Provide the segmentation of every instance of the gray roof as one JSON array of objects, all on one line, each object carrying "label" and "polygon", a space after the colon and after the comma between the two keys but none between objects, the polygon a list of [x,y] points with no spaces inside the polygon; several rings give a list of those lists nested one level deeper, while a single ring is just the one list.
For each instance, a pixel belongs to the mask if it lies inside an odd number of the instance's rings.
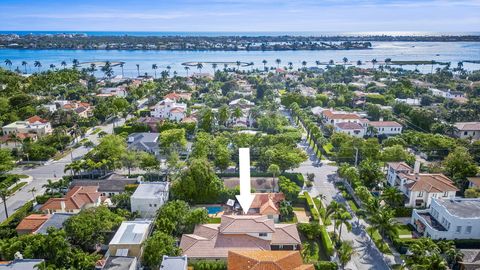
[{"label": "gray roof", "polygon": [[107,260],[104,267],[101,269],[106,270],[130,270],[133,263],[136,267],[137,261],[135,257],[125,257],[109,256]]},{"label": "gray roof", "polygon": [[139,180],[136,178],[127,178],[122,176],[116,177],[119,175],[112,175],[106,179],[86,180],[73,180],[70,187],[79,186],[98,186],[98,192],[122,192],[125,190],[125,186],[129,184],[136,184]]},{"label": "gray roof", "polygon": [[453,199],[448,199],[444,200],[438,199],[433,199],[439,204],[445,208],[450,214],[462,218],[480,218],[480,198],[472,199],[458,198]]},{"label": "gray roof", "polygon": [[112,239],[108,245],[125,244],[141,244],[145,240],[148,235],[152,221],[148,220],[137,220],[133,221],[124,221],[120,226]]},{"label": "gray roof", "polygon": [[127,140],[128,142],[128,148],[130,149],[134,149],[144,151],[151,151],[151,149],[158,148],[158,143],[159,145],[158,139],[160,135],[160,133],[149,133],[146,132],[142,133],[134,133],[130,134]]},{"label": "gray roof", "polygon": [[23,259],[19,260],[15,260],[10,262],[6,264],[0,264],[0,269],[22,270],[35,270],[38,268],[34,266],[44,261],[43,259]]},{"label": "gray roof", "polygon": [[38,234],[47,234],[47,232],[48,228],[53,227],[57,229],[59,229],[63,228],[63,225],[65,221],[74,215],[73,213],[55,213],[44,223],[43,223],[37,231]]},{"label": "gray roof", "polygon": [[174,257],[170,257],[165,255],[164,254],[162,263],[160,267],[160,270],[186,270],[188,266],[188,260],[186,255],[182,256]]},{"label": "gray roof", "polygon": [[131,198],[142,198],[140,199],[149,198],[160,198],[164,196],[164,192],[168,192],[169,188],[169,182],[144,182],[140,183],[136,190],[132,195]]}]

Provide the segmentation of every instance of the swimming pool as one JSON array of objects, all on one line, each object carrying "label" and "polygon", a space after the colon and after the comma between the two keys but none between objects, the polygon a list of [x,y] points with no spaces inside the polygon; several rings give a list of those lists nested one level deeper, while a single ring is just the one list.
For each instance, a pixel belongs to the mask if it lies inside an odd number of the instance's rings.
[{"label": "swimming pool", "polygon": [[209,215],[212,214],[218,214],[218,213],[223,211],[222,207],[220,206],[209,206],[205,207],[207,210]]}]

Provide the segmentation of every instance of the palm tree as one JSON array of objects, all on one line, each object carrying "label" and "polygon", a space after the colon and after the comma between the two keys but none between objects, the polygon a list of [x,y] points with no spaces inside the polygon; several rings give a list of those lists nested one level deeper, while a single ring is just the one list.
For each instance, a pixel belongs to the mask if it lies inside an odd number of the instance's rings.
[{"label": "palm tree", "polygon": [[389,209],[385,207],[383,207],[373,215],[372,215],[368,218],[368,220],[372,226],[378,230],[382,237],[391,237],[395,235],[397,230],[398,225],[398,221],[394,218],[394,214],[392,209]]},{"label": "palm tree", "polygon": [[9,67],[9,71],[10,70],[12,65],[12,61],[8,59],[5,59],[4,64],[5,62],[5,65]]},{"label": "palm tree", "polygon": [[157,77],[156,72],[156,71],[158,68],[157,64],[152,64],[152,68],[154,71],[154,76],[156,80],[156,75]]},{"label": "palm tree", "polygon": [[65,69],[67,65],[66,61],[61,61],[61,65],[63,68],[64,69]]},{"label": "palm tree", "polygon": [[404,198],[403,193],[396,188],[394,187],[388,187],[384,189],[381,195],[381,198],[389,205],[393,207],[401,206],[404,200]]},{"label": "palm tree", "polygon": [[199,62],[200,63],[197,63],[196,67],[199,71],[200,74],[202,72],[203,64]]},{"label": "palm tree", "polygon": [[40,61],[34,61],[34,67],[37,67],[38,68],[38,72],[40,72],[40,67],[41,69],[42,65]]},{"label": "palm tree", "polygon": [[267,171],[272,174],[273,178],[274,180],[276,176],[281,173],[279,166],[275,164],[271,164],[268,168]]},{"label": "palm tree", "polygon": [[73,59],[72,62],[74,70],[75,69],[80,65],[78,64],[80,64],[78,59]]},{"label": "palm tree", "polygon": [[277,67],[278,69],[281,62],[281,59],[276,59],[275,61],[277,65]]},{"label": "palm tree", "polygon": [[184,68],[186,72],[186,76],[188,77],[188,72],[190,69],[190,67],[189,66],[185,66]]},{"label": "palm tree", "polygon": [[460,250],[456,248],[455,243],[452,241],[441,241],[437,243],[437,244],[441,250],[443,256],[446,260],[450,267],[450,268],[454,269],[457,264],[463,260],[464,255]]},{"label": "palm tree", "polygon": [[169,66],[168,64],[166,68],[168,72],[168,74],[170,74],[171,68],[170,64]]},{"label": "palm tree", "polygon": [[305,70],[307,63],[307,61],[302,61],[302,65]]},{"label": "palm tree", "polygon": [[345,225],[348,231],[351,231],[352,226],[351,225],[348,221],[352,218],[349,212],[344,209],[342,209],[333,216],[335,220],[335,224],[338,228],[339,226],[339,231],[338,240],[341,241],[341,237],[343,225]]},{"label": "palm tree", "polygon": [[241,117],[243,116],[243,111],[238,107],[237,107],[233,110],[232,115],[236,120]]},{"label": "palm tree", "polygon": [[27,191],[33,194],[32,195],[32,196],[35,202],[36,202],[36,199],[35,194],[37,190],[35,187],[32,187],[32,188]]},{"label": "palm tree", "polygon": [[106,61],[104,66],[101,69],[103,73],[104,71],[105,76],[110,79],[113,75],[113,69],[112,69],[110,61]]},{"label": "palm tree", "polygon": [[333,59],[329,60],[328,66],[329,65],[334,65],[335,63]]},{"label": "palm tree", "polygon": [[137,77],[140,77],[139,69],[140,65],[138,64],[136,64],[137,72]]},{"label": "palm tree", "polygon": [[316,60],[315,63],[318,67],[321,63],[320,61]]},{"label": "palm tree", "polygon": [[55,189],[57,188],[57,184],[50,179],[48,179],[46,184],[42,185],[42,187],[47,189],[51,195],[52,194],[53,194]]},{"label": "palm tree", "polygon": [[9,190],[5,188],[1,188],[0,191],[0,198],[2,199],[4,206],[5,214],[7,219],[9,217],[8,213],[8,209],[6,203],[7,198],[10,194]]},{"label": "palm tree", "polygon": [[344,66],[348,63],[348,59],[349,58],[345,57],[343,59]]},{"label": "palm tree", "polygon": [[21,65],[24,67],[25,75],[27,72],[27,67],[28,63],[26,61],[22,61]]},{"label": "palm tree", "polygon": [[378,61],[374,58],[373,60],[372,58],[372,62],[371,60],[373,67],[374,70],[375,68],[375,66]]},{"label": "palm tree", "polygon": [[236,61],[237,71],[241,70],[240,69],[241,63],[241,61]]},{"label": "palm tree", "polygon": [[352,257],[355,253],[355,251],[351,242],[349,242],[345,241],[341,243],[340,247],[337,251],[338,256],[341,266],[342,269],[344,269],[346,264],[350,261]]},{"label": "palm tree", "polygon": [[54,70],[56,66],[54,64],[50,64],[49,67],[51,70]]},{"label": "palm tree", "polygon": [[212,63],[212,67],[214,71],[214,75],[216,73],[217,65],[217,63]]},{"label": "palm tree", "polygon": [[227,71],[228,65],[226,62],[224,65],[224,71]]},{"label": "palm tree", "polygon": [[293,68],[293,62],[288,62],[289,71],[290,70],[294,69]]},{"label": "palm tree", "polygon": [[91,63],[90,66],[90,71],[92,76],[93,76],[95,71],[96,71],[96,64],[95,63]]},{"label": "palm tree", "polygon": [[[334,217],[338,212],[342,211],[342,209],[345,209],[345,206],[341,204],[336,201],[333,201],[327,206],[325,214],[325,219],[329,217],[330,216]],[[334,236],[336,232],[336,222],[334,219]]]},{"label": "palm tree", "polygon": [[357,61],[357,66],[361,66],[362,65],[362,61],[360,60]]},{"label": "palm tree", "polygon": [[267,60],[263,59],[265,60],[262,60],[263,66],[264,66],[264,70],[266,70],[266,68]]}]

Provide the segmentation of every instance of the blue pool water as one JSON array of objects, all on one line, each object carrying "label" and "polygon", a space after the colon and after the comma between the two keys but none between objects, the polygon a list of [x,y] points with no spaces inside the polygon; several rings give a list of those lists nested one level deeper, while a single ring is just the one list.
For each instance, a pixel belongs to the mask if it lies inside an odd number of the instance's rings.
[{"label": "blue pool water", "polygon": [[208,214],[216,214],[220,212],[222,212],[222,207],[218,206],[210,206],[206,207],[206,208],[208,212]]}]

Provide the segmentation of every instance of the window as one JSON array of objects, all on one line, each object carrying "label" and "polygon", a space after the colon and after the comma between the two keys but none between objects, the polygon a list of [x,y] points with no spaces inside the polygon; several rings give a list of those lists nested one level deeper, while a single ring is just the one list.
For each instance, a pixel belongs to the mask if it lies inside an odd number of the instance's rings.
[{"label": "window", "polygon": [[456,229],[456,233],[461,233],[462,226],[457,226]]},{"label": "window", "polygon": [[418,197],[423,197],[423,191],[418,192],[418,196],[417,194]]},{"label": "window", "polygon": [[467,226],[465,232],[466,234],[470,234],[472,230],[472,226]]},{"label": "window", "polygon": [[448,192],[444,192],[443,197],[447,197],[448,196]]},{"label": "window", "polygon": [[266,237],[267,235],[267,233],[259,233],[259,236],[262,237]]},{"label": "window", "polygon": [[157,207],[157,204],[154,204],[154,207]]},{"label": "window", "polygon": [[465,130],[464,135],[468,135],[468,132],[466,131]]},{"label": "window", "polygon": [[149,207],[152,207],[152,204],[149,204]]}]

